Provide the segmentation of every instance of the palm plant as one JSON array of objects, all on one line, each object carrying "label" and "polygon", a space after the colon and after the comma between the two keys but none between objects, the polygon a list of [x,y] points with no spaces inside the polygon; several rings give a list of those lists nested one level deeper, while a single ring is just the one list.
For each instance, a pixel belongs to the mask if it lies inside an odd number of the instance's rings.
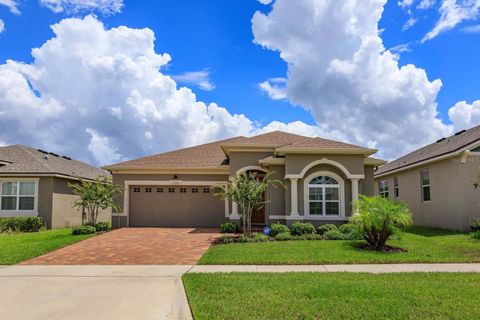
[{"label": "palm plant", "polygon": [[223,199],[227,199],[231,201],[236,202],[241,210],[242,224],[242,231],[245,236],[251,237],[252,233],[251,228],[251,222],[252,214],[265,206],[266,202],[264,198],[264,194],[269,185],[277,186],[282,184],[279,180],[270,180],[271,172],[267,173],[264,177],[260,178],[256,172],[246,172],[237,175],[226,184],[217,185],[215,195]]},{"label": "palm plant", "polygon": [[355,225],[355,232],[363,238],[368,244],[371,249],[382,251],[386,249],[386,241],[392,236],[399,235],[401,229],[412,225],[412,214],[405,204],[397,201],[392,201],[382,197],[368,197],[362,195],[354,204],[358,213],[350,218],[350,222]]}]

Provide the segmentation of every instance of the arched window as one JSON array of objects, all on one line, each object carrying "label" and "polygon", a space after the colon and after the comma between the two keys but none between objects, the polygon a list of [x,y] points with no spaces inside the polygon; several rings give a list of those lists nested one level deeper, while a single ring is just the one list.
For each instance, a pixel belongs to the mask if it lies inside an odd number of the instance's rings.
[{"label": "arched window", "polygon": [[309,215],[316,216],[339,216],[341,211],[340,194],[341,191],[340,184],[335,178],[328,176],[323,175],[312,178],[308,183],[308,193]]}]

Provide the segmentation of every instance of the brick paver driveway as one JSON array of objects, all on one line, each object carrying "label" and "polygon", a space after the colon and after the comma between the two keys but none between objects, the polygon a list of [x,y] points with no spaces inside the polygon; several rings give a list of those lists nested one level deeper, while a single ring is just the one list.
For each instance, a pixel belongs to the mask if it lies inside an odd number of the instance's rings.
[{"label": "brick paver driveway", "polygon": [[208,248],[213,240],[220,235],[216,229],[174,228],[123,228],[94,237],[24,262],[21,264],[62,265],[141,265],[164,264],[195,264],[202,255]]}]

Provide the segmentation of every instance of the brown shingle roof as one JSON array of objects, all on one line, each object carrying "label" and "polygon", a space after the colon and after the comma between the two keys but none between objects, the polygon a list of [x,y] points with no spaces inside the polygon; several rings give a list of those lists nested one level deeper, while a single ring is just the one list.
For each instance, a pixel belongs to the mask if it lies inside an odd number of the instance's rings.
[{"label": "brown shingle roof", "polygon": [[87,179],[94,179],[99,175],[109,175],[109,173],[103,170],[75,160],[25,146],[21,145],[11,145],[13,146],[0,147],[0,159],[10,163],[0,166],[0,175],[31,174],[58,174],[73,177],[79,177]]},{"label": "brown shingle roof", "polygon": [[460,150],[465,147],[480,140],[480,126],[476,126],[476,127],[466,130],[458,132],[454,135],[440,140],[434,143],[430,144],[404,156],[399,158],[379,167],[375,174],[378,175],[394,170],[406,167],[423,161],[432,159]]},{"label": "brown shingle roof", "polygon": [[212,167],[226,165],[227,157],[219,145],[226,143],[240,142],[247,138],[243,137],[234,138],[218,141],[197,146],[185,148],[164,153],[154,155],[110,165],[105,167],[109,169],[116,168],[147,168],[170,167]]},{"label": "brown shingle roof", "polygon": [[297,144],[298,147],[313,148],[357,148],[361,150],[369,150],[352,145],[335,141],[318,138],[311,138],[279,131],[275,131],[255,136],[249,138],[243,137],[238,137],[192,147],[177,150],[110,165],[104,167],[109,170],[122,169],[175,168],[175,167],[188,168],[216,167],[224,165],[228,165],[228,159],[222,148],[239,146],[243,147],[252,146],[260,146],[283,147]]}]

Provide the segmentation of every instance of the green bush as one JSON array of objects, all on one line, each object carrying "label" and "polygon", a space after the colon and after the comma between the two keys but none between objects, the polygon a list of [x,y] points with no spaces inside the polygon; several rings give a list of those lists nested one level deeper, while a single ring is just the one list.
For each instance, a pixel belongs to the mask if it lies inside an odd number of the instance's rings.
[{"label": "green bush", "polygon": [[291,236],[290,232],[282,232],[284,233],[279,233],[275,236],[275,240],[278,241],[285,241],[292,240],[292,234]]},{"label": "green bush", "polygon": [[292,225],[290,229],[291,234],[295,236],[298,236],[306,234],[314,234],[315,232],[315,228],[313,224],[308,222],[307,223],[303,223],[298,221],[295,221]]},{"label": "green bush", "polygon": [[341,233],[344,234],[346,240],[361,240],[362,238],[361,234],[359,234],[356,228],[356,226],[350,223],[347,223],[342,225],[338,228]]},{"label": "green bush", "polygon": [[338,227],[336,225],[332,224],[325,224],[318,227],[318,233],[322,235],[327,232],[329,231],[336,230],[338,231]]},{"label": "green bush", "polygon": [[249,242],[265,242],[269,241],[269,237],[262,233],[253,233],[251,238]]},{"label": "green bush", "polygon": [[286,225],[279,223],[273,223],[275,224],[271,224],[269,228],[270,228],[270,236],[275,238],[276,236],[277,235],[283,233],[290,233],[290,231]]},{"label": "green bush", "polygon": [[480,218],[474,218],[470,220],[470,228],[472,232],[480,231]]},{"label": "green bush", "polygon": [[392,236],[399,235],[401,229],[412,225],[412,214],[405,204],[397,201],[392,201],[382,197],[368,197],[361,195],[359,199],[355,203],[355,208],[360,212],[350,218],[350,222],[355,225],[356,233],[366,240],[370,249],[382,251],[386,249],[386,242]]},{"label": "green bush", "polygon": [[90,225],[86,225],[82,226],[77,226],[72,229],[72,235],[82,235],[95,233],[96,231],[95,227],[94,227]]},{"label": "green bush", "polygon": [[480,230],[478,230],[476,231],[471,233],[471,236],[473,239],[480,240]]},{"label": "green bush", "polygon": [[223,233],[234,233],[239,231],[238,225],[235,223],[229,222],[225,222],[220,225],[220,231]]},{"label": "green bush", "polygon": [[111,224],[108,222],[98,222],[95,226],[96,231],[99,232],[109,231],[111,228]]},{"label": "green bush", "polygon": [[0,232],[36,232],[40,231],[43,227],[43,220],[39,217],[14,217],[12,218],[4,218],[0,219]]},{"label": "green bush", "polygon": [[225,235],[215,240],[215,243],[218,244],[225,244],[237,242],[237,237],[235,237],[231,235]]},{"label": "green bush", "polygon": [[343,233],[338,230],[329,230],[323,234],[324,239],[327,240],[345,240],[346,238],[346,237]]},{"label": "green bush", "polygon": [[299,236],[295,236],[294,235],[293,240],[322,240],[323,238],[323,236],[318,234],[304,234]]}]

